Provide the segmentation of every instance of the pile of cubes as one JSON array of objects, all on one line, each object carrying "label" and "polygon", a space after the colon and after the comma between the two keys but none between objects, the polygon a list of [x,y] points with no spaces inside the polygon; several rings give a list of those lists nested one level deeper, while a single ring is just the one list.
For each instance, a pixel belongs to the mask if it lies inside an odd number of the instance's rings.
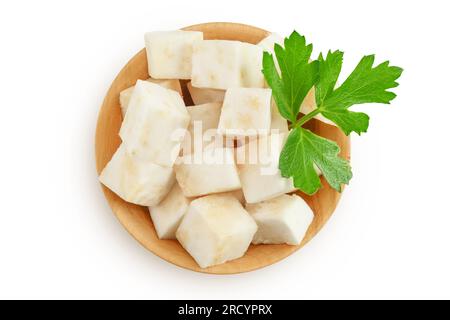
[{"label": "pile of cubes", "polygon": [[[125,201],[148,207],[159,239],[177,239],[202,269],[244,256],[250,244],[300,244],[315,215],[301,197],[291,193],[295,191],[292,179],[282,177],[278,168],[279,155],[289,131],[287,121],[281,117],[261,71],[263,50],[273,51],[274,43],[281,43],[281,38],[272,34],[257,45],[227,40],[203,40],[203,32],[189,31],[147,32],[145,40],[150,79],[137,81],[136,85],[121,92],[120,99],[123,122],[119,133],[122,143],[100,175],[100,181]],[[180,80],[186,80],[188,90],[194,105],[185,107]],[[264,159],[248,156],[250,152],[264,148]],[[205,138],[207,132],[211,132],[212,142]],[[200,144],[191,140],[200,134]]]}]

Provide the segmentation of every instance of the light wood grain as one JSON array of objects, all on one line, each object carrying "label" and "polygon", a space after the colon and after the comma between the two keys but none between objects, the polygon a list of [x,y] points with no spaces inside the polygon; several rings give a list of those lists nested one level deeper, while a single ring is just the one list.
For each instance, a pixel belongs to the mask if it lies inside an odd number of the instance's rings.
[{"label": "light wood grain", "polygon": [[[314,211],[315,218],[301,246],[275,245],[251,245],[245,256],[239,259],[205,269],[201,269],[177,241],[158,239],[147,208],[127,203],[108,189],[102,186],[106,198],[113,211],[128,232],[147,249],[165,260],[181,267],[200,272],[216,274],[231,274],[252,271],[272,264],[283,259],[299,249],[312,239],[320,230],[331,216],[339,201],[341,195],[334,190],[322,179],[324,187],[314,196],[301,195]],[[122,119],[119,102],[119,92],[133,85],[139,79],[147,79],[148,75],[146,55],[144,48],[128,62],[113,82],[105,98],[98,117],[95,146],[97,170],[99,174],[121,143],[118,134]],[[228,23],[209,23],[191,26],[183,29],[203,31],[206,39],[228,39],[256,43],[268,35],[267,31],[247,25]],[[313,120],[308,125],[311,130],[325,137],[336,141],[341,147],[343,157],[350,159],[350,141],[341,131],[332,126]]]}]

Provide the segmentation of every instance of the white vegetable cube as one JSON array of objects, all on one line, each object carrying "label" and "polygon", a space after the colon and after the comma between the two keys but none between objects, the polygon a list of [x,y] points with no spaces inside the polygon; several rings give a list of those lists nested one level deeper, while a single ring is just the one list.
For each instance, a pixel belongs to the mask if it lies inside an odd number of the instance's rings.
[{"label": "white vegetable cube", "polygon": [[224,40],[207,40],[203,41],[198,41],[193,44],[192,67],[192,86],[200,88],[225,89],[232,87],[237,87],[241,86],[241,42]]},{"label": "white vegetable cube", "polygon": [[[198,143],[201,143],[201,148],[209,142],[213,142],[215,134],[219,121],[222,105],[222,103],[207,103],[200,105],[187,107],[187,110],[190,116],[190,123],[188,127],[188,131],[186,135],[182,146],[184,155],[191,153],[196,148]],[[202,135],[206,132],[205,136]]]},{"label": "white vegetable cube", "polygon": [[224,98],[225,92],[224,90],[212,89],[201,88],[193,87],[190,81],[187,85],[188,90],[195,105],[199,105],[207,103],[219,102],[223,102]]},{"label": "white vegetable cube", "polygon": [[175,180],[174,173],[172,168],[164,167],[138,159],[128,154],[123,144],[122,144],[115,153],[110,161],[103,170],[99,178],[102,183],[121,198],[128,202],[140,205],[147,206],[157,205],[166,195],[170,190]]},{"label": "white vegetable cube", "polygon": [[186,197],[194,197],[201,196],[213,193],[219,193],[241,189],[241,186],[234,158],[234,150],[231,148],[219,148],[211,147],[206,149],[201,153],[196,153],[180,158],[175,168],[176,178],[183,192]]},{"label": "white vegetable cube", "polygon": [[203,39],[203,33],[195,31],[178,31],[170,31],[150,32],[145,34],[145,42],[147,55],[149,74],[152,78],[159,79],[190,79],[192,68],[192,54],[193,48],[192,46],[194,42]]},{"label": "white vegetable cube", "polygon": [[207,103],[202,105],[190,106],[186,108],[190,116],[190,123],[188,129],[192,135],[193,133],[194,125],[196,121],[201,122],[203,131],[211,129],[216,129],[218,125],[220,117],[222,107],[222,103]]},{"label": "white vegetable cube", "polygon": [[178,156],[180,149],[190,118],[183,101],[179,94],[175,91],[166,89],[158,85],[144,81],[138,80],[133,93],[119,134],[129,153],[142,159],[159,165],[168,166],[172,166]]},{"label": "white vegetable cube", "polygon": [[155,206],[149,207],[150,214],[158,236],[161,239],[175,239],[175,233],[181,222],[183,217],[187,210],[191,200],[183,195],[182,191],[177,183],[175,183],[171,190],[161,203]]},{"label": "white vegetable cube", "polygon": [[242,46],[241,61],[241,86],[251,88],[261,88],[265,87],[265,79],[262,70],[263,51],[261,47],[251,44],[246,43],[242,43],[241,46]]},{"label": "white vegetable cube", "polygon": [[274,198],[285,193],[288,193],[297,190],[294,186],[292,178],[283,178],[278,168],[279,160],[279,156],[283,147],[286,134],[273,134],[271,135],[252,140],[247,144],[237,149],[237,161],[239,169],[239,174],[245,198],[247,203],[255,203]]},{"label": "white vegetable cube", "polygon": [[276,197],[285,193],[296,191],[292,178],[286,178],[282,177],[280,172],[273,174],[266,174],[262,173],[263,167],[264,166],[248,164],[240,167],[240,176],[245,198],[247,203],[255,203]]},{"label": "white vegetable cube", "polygon": [[308,229],[314,218],[314,214],[306,202],[302,198],[297,195],[283,195],[276,198],[256,204],[248,204],[246,208],[258,225],[258,229],[253,239],[253,244],[280,244],[299,245],[302,241]]},{"label": "white vegetable cube", "polygon": [[218,128],[219,133],[229,136],[253,136],[264,133],[267,134],[269,132],[271,124],[271,89],[253,88],[231,88],[226,91]]},{"label": "white vegetable cube", "polygon": [[249,246],[257,229],[257,225],[236,198],[229,195],[212,195],[193,200],[181,224],[176,233],[176,237],[181,244],[195,260],[201,268],[204,268],[242,257],[245,253]]},{"label": "white vegetable cube", "polygon": [[[150,78],[146,80],[146,81],[157,84],[165,88],[170,89],[176,91],[182,96],[182,92],[179,80],[166,80],[152,79]],[[120,102],[122,114],[124,118],[128,107],[131,96],[134,90],[134,86],[132,86],[120,92]]]}]

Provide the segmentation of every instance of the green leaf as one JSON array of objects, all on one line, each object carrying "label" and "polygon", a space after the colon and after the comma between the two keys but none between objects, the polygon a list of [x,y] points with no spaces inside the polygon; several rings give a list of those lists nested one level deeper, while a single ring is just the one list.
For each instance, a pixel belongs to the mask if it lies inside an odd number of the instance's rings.
[{"label": "green leaf", "polygon": [[[387,90],[398,86],[397,80],[401,75],[403,70],[398,67],[390,66],[388,61],[384,62],[377,66],[373,67],[375,56],[372,55],[363,57],[354,70],[341,86],[334,90],[329,92],[331,84],[329,80],[334,78],[330,71],[324,71],[327,75],[319,80],[317,87],[321,87],[317,101],[319,101],[318,107],[321,113],[327,118],[335,123],[348,135],[353,131],[359,134],[367,131],[369,123],[369,116],[363,113],[349,111],[348,108],[353,105],[367,103],[380,103],[389,104],[391,100],[397,96],[394,93]],[[336,58],[333,54],[329,54],[326,59],[319,62],[321,70],[327,70],[327,66],[331,64],[332,60]]]},{"label": "green leaf", "polygon": [[321,106],[326,97],[334,90],[337,81],[342,68],[343,56],[343,52],[339,51],[333,52],[329,51],[325,59],[323,57],[321,53],[318,58],[319,66],[319,80],[315,88],[316,105]]},{"label": "green leaf", "polygon": [[289,103],[285,95],[283,94],[284,90],[284,86],[280,76],[279,75],[272,55],[267,52],[264,52],[263,57],[263,72],[266,80],[272,90],[272,93],[278,107],[280,114],[286,119],[292,122],[296,120],[289,109]]},{"label": "green leaf", "polygon": [[309,91],[317,81],[319,76],[318,70],[319,64],[317,61],[309,62],[312,51],[312,44],[307,45],[305,38],[294,31],[289,37],[285,39],[284,48],[276,43],[274,50],[281,74],[279,74],[272,55],[265,52],[263,58],[263,73],[267,82],[272,89],[274,99],[278,106],[281,115],[288,120],[292,122],[296,122],[300,106]]},{"label": "green leaf", "polygon": [[[272,55],[265,52],[263,58],[263,73],[267,82],[272,89],[274,99],[282,116],[292,122],[292,130],[281,153],[279,167],[283,177],[293,177],[295,186],[307,194],[314,194],[321,186],[321,181],[315,170],[315,166],[319,167],[328,183],[335,189],[340,191],[342,184],[347,184],[353,175],[348,161],[339,157],[340,150],[336,143],[321,137],[301,127],[309,120],[319,113],[335,123],[348,135],[352,132],[360,134],[367,131],[369,123],[369,116],[364,113],[348,110],[352,105],[375,102],[388,104],[396,95],[388,89],[398,86],[397,79],[401,76],[403,69],[396,67],[390,66],[388,61],[374,67],[374,55],[363,57],[354,70],[339,88],[335,88],[341,71],[343,59],[343,53],[339,51],[329,51],[325,57],[321,54],[316,61],[311,62],[312,45],[306,43],[305,38],[294,31],[284,42],[284,48],[276,43],[274,48],[277,64]],[[307,94],[314,86],[317,109],[297,120],[300,107]]]},{"label": "green leaf", "polygon": [[364,113],[360,112],[356,112],[350,111],[346,109],[336,108],[330,108],[325,111],[321,112],[325,117],[337,124],[346,135],[348,135],[353,131],[360,135],[362,133],[367,131],[369,124],[370,119],[368,115]]},{"label": "green leaf", "polygon": [[292,130],[281,153],[279,167],[284,178],[293,177],[295,187],[307,194],[311,195],[318,191],[321,187],[321,182],[319,177],[314,168],[314,163],[321,170],[325,178],[332,187],[340,192],[342,184],[348,184],[352,176],[351,168],[349,162],[339,156],[340,150],[339,146],[334,142],[319,136],[304,128],[298,127]]}]

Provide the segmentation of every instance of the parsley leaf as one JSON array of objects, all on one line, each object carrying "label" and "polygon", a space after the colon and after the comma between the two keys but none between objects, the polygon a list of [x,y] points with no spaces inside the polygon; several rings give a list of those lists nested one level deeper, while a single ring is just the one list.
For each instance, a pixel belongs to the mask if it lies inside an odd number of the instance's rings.
[{"label": "parsley leaf", "polygon": [[315,88],[315,95],[317,107],[323,105],[324,100],[334,89],[340,73],[341,71],[343,59],[343,52],[337,51],[333,52],[329,51],[325,60],[322,54],[320,54],[318,59],[319,63],[319,79],[320,79]]},{"label": "parsley leaf", "polygon": [[394,93],[386,90],[398,86],[397,80],[400,76],[403,70],[398,67],[390,66],[388,61],[384,62],[377,66],[373,67],[375,55],[364,56],[354,70],[341,86],[333,90],[341,68],[342,57],[343,53],[337,52],[327,54],[326,60],[319,56],[319,67],[320,79],[316,87],[316,99],[318,107],[318,111],[324,116],[335,123],[348,135],[353,131],[359,134],[367,131],[369,123],[369,117],[366,113],[348,111],[348,108],[353,105],[367,103],[382,103],[389,104],[396,96]]},{"label": "parsley leaf", "polygon": [[295,186],[299,189],[307,194],[312,195],[322,187],[321,182],[314,168],[314,163],[321,170],[325,178],[333,189],[341,191],[341,185],[349,182],[352,177],[351,167],[348,161],[339,157],[340,149],[338,145],[334,142],[319,136],[304,128],[298,127],[292,130],[281,153],[279,167],[284,177],[293,177]]},{"label": "parsley leaf", "polygon": [[296,122],[300,106],[309,91],[317,81],[319,75],[318,73],[319,63],[316,61],[309,63],[312,51],[312,44],[307,45],[305,38],[294,31],[289,37],[285,39],[284,48],[276,43],[274,49],[281,74],[279,74],[272,55],[264,51],[263,60],[263,73],[269,85],[272,89],[274,98],[278,106],[281,115],[292,123]]},{"label": "parsley leaf", "polygon": [[[319,168],[332,188],[341,191],[342,184],[348,184],[352,176],[351,168],[349,162],[339,156],[340,150],[338,145],[334,142],[319,136],[301,126],[320,113],[328,119],[332,121],[348,135],[352,132],[360,134],[367,131],[369,123],[369,116],[365,113],[348,111],[352,105],[375,102],[389,104],[397,95],[387,90],[398,86],[397,80],[403,71],[400,67],[389,66],[389,62],[384,62],[373,68],[375,56],[364,56],[354,70],[341,86],[335,88],[342,67],[343,55],[341,51],[328,52],[325,58],[321,53],[317,60],[310,62],[312,50],[312,44],[307,45],[305,38],[294,31],[284,42],[284,48],[276,43],[274,50],[278,64],[277,66],[272,55],[265,51],[263,57],[263,73],[267,82],[272,89],[272,93],[281,115],[292,123],[292,129],[280,155],[279,167],[283,177],[293,177],[295,187],[308,194],[313,194],[321,188],[321,181],[314,168],[315,164]],[[301,118],[297,119],[300,107],[307,94],[314,86],[317,108]]]}]

